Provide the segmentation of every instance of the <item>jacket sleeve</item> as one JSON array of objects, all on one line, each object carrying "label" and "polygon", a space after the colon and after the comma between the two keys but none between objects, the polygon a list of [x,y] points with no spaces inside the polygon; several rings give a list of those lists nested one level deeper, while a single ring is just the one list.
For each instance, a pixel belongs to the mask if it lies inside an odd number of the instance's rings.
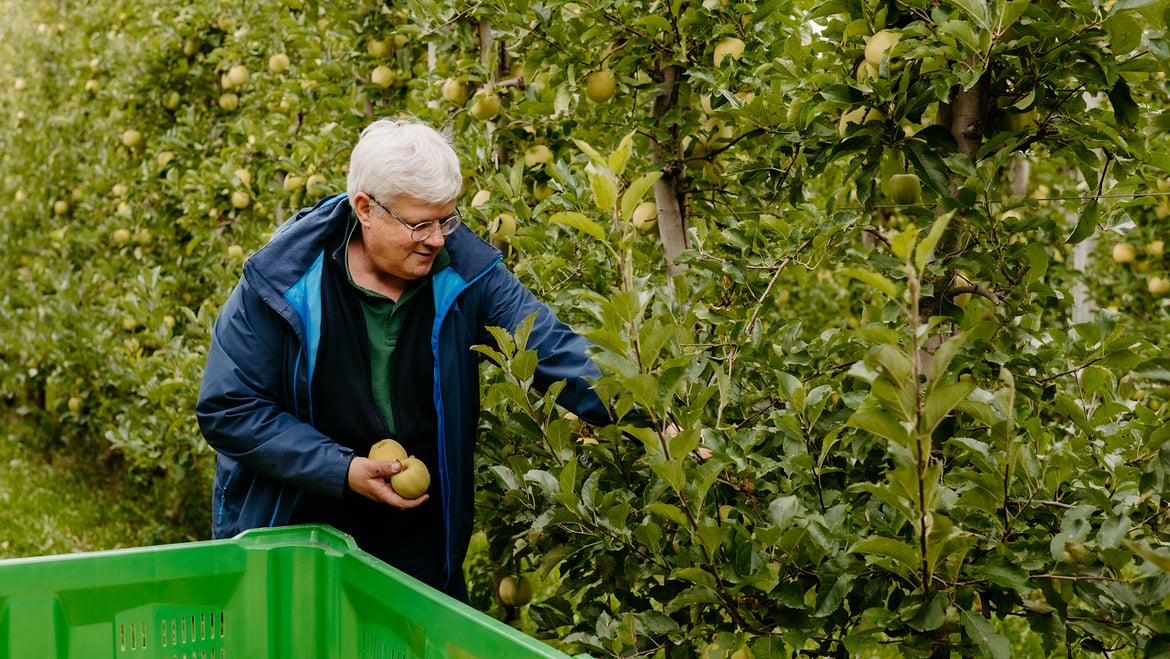
[{"label": "jacket sleeve", "polygon": [[[559,320],[548,306],[542,303],[502,264],[498,264],[484,279],[484,290],[488,311],[482,327],[501,327],[513,332],[532,312],[538,312],[526,347],[537,352],[538,360],[533,382],[542,392],[555,382],[563,380],[567,383],[556,401],[586,422],[596,425],[604,425],[613,422],[613,413],[594,391],[591,381],[600,377],[600,371],[587,354],[593,344]],[[490,336],[484,336],[484,342],[490,342]]]},{"label": "jacket sleeve", "polygon": [[218,452],[249,468],[295,486],[337,496],[343,493],[352,452],[319,432],[295,413],[296,365],[305,361],[296,353],[299,344],[289,324],[259,297],[243,278],[221,310],[214,326],[195,414],[205,440]]}]

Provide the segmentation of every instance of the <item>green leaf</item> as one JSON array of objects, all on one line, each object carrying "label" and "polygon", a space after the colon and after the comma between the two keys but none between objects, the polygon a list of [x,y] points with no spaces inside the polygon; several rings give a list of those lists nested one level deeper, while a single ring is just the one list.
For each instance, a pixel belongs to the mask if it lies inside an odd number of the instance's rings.
[{"label": "green leaf", "polygon": [[783,529],[789,527],[791,523],[801,508],[799,498],[795,496],[789,495],[776,498],[768,507],[768,516],[770,523]]},{"label": "green leaf", "polygon": [[913,576],[921,566],[921,558],[918,551],[910,545],[897,539],[882,537],[869,537],[855,544],[850,550],[851,552],[874,556],[880,556],[893,559],[900,569],[895,570],[896,574],[913,581]]},{"label": "green leaf", "polygon": [[595,149],[590,145],[582,140],[574,138],[573,140],[577,147],[588,156],[594,165],[601,167],[607,167],[608,165],[606,159]]},{"label": "green leaf", "polygon": [[895,300],[898,299],[897,290],[893,282],[881,275],[875,272],[851,268],[843,268],[839,272],[843,275],[857,280],[884,294],[888,297]]},{"label": "green leaf", "polygon": [[999,27],[1001,30],[1009,27],[1016,23],[1019,19],[1026,11],[1031,3],[1031,0],[1013,0],[1007,2],[999,18]]},{"label": "green leaf", "polygon": [[612,171],[607,168],[595,168],[587,165],[586,172],[590,182],[596,207],[601,211],[607,213],[613,212],[618,196],[618,186],[616,177]]},{"label": "green leaf", "polygon": [[938,151],[923,139],[912,139],[907,141],[904,152],[908,160],[920,177],[936,194],[946,197],[951,196],[950,186],[951,188],[950,171],[946,162],[939,155]]},{"label": "green leaf", "polygon": [[949,223],[950,218],[950,214],[945,214],[939,216],[934,222],[931,229],[926,238],[919,242],[915,249],[915,266],[919,272],[924,271],[928,262],[932,255],[935,247],[943,235]]},{"label": "green leaf", "polygon": [[535,351],[528,350],[524,350],[517,353],[513,358],[510,365],[510,372],[516,379],[522,382],[527,382],[533,377],[538,361],[538,357]]},{"label": "green leaf", "polygon": [[917,225],[911,225],[893,235],[890,240],[890,249],[897,258],[908,261],[911,252],[917,241],[918,233]]},{"label": "green leaf", "polygon": [[931,359],[929,377],[929,381],[932,385],[941,382],[954,357],[967,342],[967,333],[959,332],[948,339],[936,350]]},{"label": "green leaf", "polygon": [[921,422],[921,433],[926,434],[931,434],[941,421],[975,390],[976,386],[973,382],[960,382],[943,385],[930,391],[923,407]]},{"label": "green leaf", "polygon": [[1099,202],[1095,199],[1090,199],[1082,210],[1076,227],[1073,232],[1066,241],[1067,244],[1078,244],[1093,234],[1096,229],[1100,216]]},{"label": "green leaf", "polygon": [[563,224],[602,241],[606,240],[606,234],[603,227],[580,212],[567,211],[554,213],[549,219],[550,222]]},{"label": "green leaf", "polygon": [[685,470],[681,461],[673,460],[656,462],[651,464],[652,471],[668,483],[671,488],[681,492],[686,482],[686,475]]},{"label": "green leaf", "polygon": [[1029,242],[1023,252],[1023,256],[1024,264],[1027,266],[1023,282],[1026,286],[1042,279],[1047,272],[1049,265],[1049,258],[1046,246],[1038,242]]},{"label": "green leaf", "polygon": [[966,21],[953,20],[949,20],[942,23],[938,28],[939,32],[945,35],[949,36],[962,43],[974,52],[982,52],[984,49],[981,42],[980,33],[972,24]]},{"label": "green leaf", "polygon": [[714,576],[711,572],[699,567],[683,567],[675,569],[671,572],[671,576],[694,584],[710,588],[716,588],[716,581]]},{"label": "green leaf", "polygon": [[893,442],[901,446],[907,446],[911,438],[909,432],[899,420],[889,413],[879,410],[859,410],[846,421],[847,426],[856,428]]},{"label": "green leaf", "polygon": [[701,440],[701,434],[698,428],[689,428],[679,432],[675,436],[670,438],[669,445],[671,457],[675,459],[680,459],[686,456],[698,446]]},{"label": "green leaf", "polygon": [[[1128,84],[1124,78],[1118,77],[1108,94],[1110,100],[1113,107],[1117,126],[1134,126],[1140,117],[1141,111],[1133,99]],[[1140,43],[1141,31],[1140,26],[1137,26],[1137,33],[1136,37]]]},{"label": "green leaf", "polygon": [[974,568],[976,574],[981,574],[987,578],[989,582],[1000,587],[1009,588],[1024,595],[1033,589],[1028,572],[1011,561],[1007,560],[1000,556],[994,556]]},{"label": "green leaf", "polygon": [[981,650],[981,655],[995,659],[1010,659],[1012,647],[1008,639],[996,633],[994,628],[989,621],[980,615],[969,611],[961,611],[960,618],[964,629]]},{"label": "green leaf", "polygon": [[662,176],[662,172],[649,172],[630,183],[622,197],[621,208],[621,216],[627,222],[632,221],[634,211],[637,206],[643,199],[648,191],[652,188],[654,183]]},{"label": "green leaf", "polygon": [[730,533],[730,529],[722,525],[712,522],[703,522],[698,525],[697,534],[702,545],[707,549],[708,553],[714,555],[719,549]]},{"label": "green leaf", "polygon": [[867,355],[866,361],[881,367],[885,374],[896,384],[905,384],[913,379],[914,365],[910,356],[892,345],[885,344],[878,347]]},{"label": "green leaf", "polygon": [[663,502],[653,502],[645,505],[645,510],[667,521],[673,522],[681,526],[687,525],[688,521],[686,516],[682,510],[675,505]]},{"label": "green leaf", "polygon": [[635,132],[631,131],[620,142],[618,148],[611,153],[608,160],[609,169],[618,176],[621,176],[629,159],[632,152],[633,140]]},{"label": "green leaf", "polygon": [[1155,5],[1161,4],[1165,0],[1120,0],[1112,6],[1109,11],[1109,16],[1125,11],[1129,11]]},{"label": "green leaf", "polygon": [[953,4],[959,7],[972,18],[981,29],[986,30],[990,29],[988,10],[988,3],[983,0],[952,0]]}]

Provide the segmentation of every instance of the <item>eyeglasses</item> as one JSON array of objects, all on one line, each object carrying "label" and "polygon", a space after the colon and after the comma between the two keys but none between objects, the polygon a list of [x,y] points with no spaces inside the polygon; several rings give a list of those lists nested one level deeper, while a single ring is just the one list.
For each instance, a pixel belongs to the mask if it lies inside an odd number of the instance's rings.
[{"label": "eyeglasses", "polygon": [[461,216],[457,209],[454,214],[440,221],[425,221],[413,225],[409,224],[371,195],[367,194],[370,199],[404,227],[410,230],[412,239],[417,242],[422,242],[431,236],[438,229],[444,237],[450,235],[461,223]]}]

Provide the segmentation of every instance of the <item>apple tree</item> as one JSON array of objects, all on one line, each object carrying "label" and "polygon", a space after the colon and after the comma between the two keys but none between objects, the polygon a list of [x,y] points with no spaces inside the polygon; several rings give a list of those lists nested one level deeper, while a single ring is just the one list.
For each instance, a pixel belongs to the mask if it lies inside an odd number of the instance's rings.
[{"label": "apple tree", "polygon": [[[656,421],[647,427],[582,429],[558,413],[549,396],[524,397],[532,382],[522,339],[487,354],[500,369],[485,472],[492,509],[502,509],[494,553],[560,578],[560,592],[529,609],[537,624],[597,652],[623,654],[694,648],[846,654],[897,644],[903,653],[1006,655],[1022,633],[1046,653],[1137,647],[1156,654],[1165,645],[1164,432],[1165,354],[1149,330],[1165,326],[1167,307],[1156,279],[1166,270],[1158,240],[1166,66],[1165,3],[831,2],[816,5],[549,3],[510,13],[481,6],[436,8],[437,22],[485,14],[505,55],[524,59],[527,87],[511,89],[489,135],[495,144],[544,139],[562,156],[539,171],[555,188],[510,242],[566,314],[590,325],[606,375],[598,385],[622,410],[642,409]],[[660,248],[629,229],[633,207],[652,188],[659,212]],[[1143,245],[1141,262],[1121,270],[1101,251],[1113,234]],[[514,199],[527,172],[505,162],[495,180],[504,199]],[[597,104],[588,89],[594,71],[609,71],[617,82],[614,95]]]}]

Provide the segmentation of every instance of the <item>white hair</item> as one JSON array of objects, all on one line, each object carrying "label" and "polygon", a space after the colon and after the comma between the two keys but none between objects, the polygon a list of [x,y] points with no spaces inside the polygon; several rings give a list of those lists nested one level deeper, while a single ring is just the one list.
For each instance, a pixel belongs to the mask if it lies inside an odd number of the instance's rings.
[{"label": "white hair", "polygon": [[364,128],[351,156],[347,184],[347,191],[351,204],[358,192],[365,192],[384,203],[391,203],[402,195],[424,203],[443,204],[456,200],[462,189],[463,180],[458,157],[448,137],[415,119],[383,118]]}]

